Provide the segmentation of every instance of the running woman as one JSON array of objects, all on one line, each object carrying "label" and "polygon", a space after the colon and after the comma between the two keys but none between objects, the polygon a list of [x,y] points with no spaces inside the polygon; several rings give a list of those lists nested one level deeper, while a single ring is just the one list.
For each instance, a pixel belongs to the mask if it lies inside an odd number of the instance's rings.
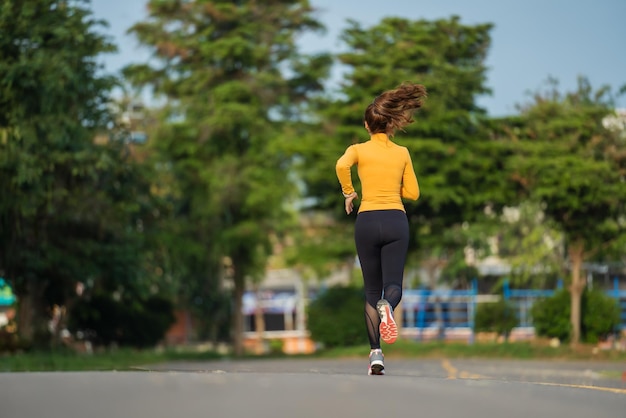
[{"label": "running woman", "polygon": [[348,215],[354,210],[354,200],[359,197],[352,184],[351,167],[356,164],[361,185],[362,197],[355,224],[354,238],[364,281],[366,326],[371,349],[369,359],[368,375],[384,375],[384,366],[380,340],[392,345],[398,337],[398,328],[393,316],[393,311],[401,301],[404,270],[409,241],[409,226],[402,198],[417,200],[421,193],[408,149],[391,141],[395,133],[414,121],[412,116],[422,105],[427,96],[426,88],[421,84],[404,83],[394,89],[383,92],[365,109],[364,126],[370,136],[368,141],[351,145],[336,162],[336,172],[345,200],[345,210]]}]

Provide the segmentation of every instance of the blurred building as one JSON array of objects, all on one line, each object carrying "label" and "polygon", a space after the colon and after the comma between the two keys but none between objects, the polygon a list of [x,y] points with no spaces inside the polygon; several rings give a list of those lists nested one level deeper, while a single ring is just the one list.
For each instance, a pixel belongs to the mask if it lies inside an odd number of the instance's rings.
[{"label": "blurred building", "polygon": [[147,116],[147,112],[143,102],[137,100],[125,99],[120,99],[120,101],[111,104],[111,112],[116,115],[115,126],[110,130],[99,133],[93,141],[98,144],[104,144],[113,139],[120,140],[129,145],[131,152],[136,151],[135,145],[144,145],[148,140],[148,136],[147,132],[149,127],[153,122],[152,119]]},{"label": "blurred building", "polygon": [[146,118],[145,107],[143,103],[139,101],[130,101],[123,110],[120,120],[121,124],[127,132],[127,142],[134,144],[143,144],[147,142],[148,138],[146,131],[147,129],[148,119]]}]

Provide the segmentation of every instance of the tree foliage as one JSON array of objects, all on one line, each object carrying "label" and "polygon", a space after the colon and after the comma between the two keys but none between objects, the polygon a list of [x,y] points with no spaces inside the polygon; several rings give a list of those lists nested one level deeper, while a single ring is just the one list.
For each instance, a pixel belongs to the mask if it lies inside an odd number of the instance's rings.
[{"label": "tree foliage", "polygon": [[103,292],[86,299],[80,299],[74,307],[72,316],[68,325],[69,330],[76,334],[82,333],[92,342],[98,345],[107,346],[114,344],[139,348],[153,347],[162,340],[163,336],[174,321],[172,300],[152,295],[145,299],[136,297],[123,300],[115,300],[112,294]]},{"label": "tree foliage", "polygon": [[587,79],[580,77],[577,91],[565,94],[561,93],[555,80],[550,80],[547,91],[537,93],[530,104],[521,108],[521,115],[511,118],[504,124],[503,137],[508,140],[512,155],[507,161],[506,172],[521,201],[529,199],[540,203],[543,213],[564,235],[571,277],[569,281],[572,300],[571,321],[573,333],[572,342],[577,343],[580,337],[581,298],[585,283],[582,273],[584,262],[602,259],[613,241],[623,238],[626,203],[626,155],[623,151],[625,143],[620,131],[608,129],[604,122],[613,112],[614,101],[610,91],[606,88],[594,90]]},{"label": "tree foliage", "polygon": [[524,201],[515,207],[505,208],[500,216],[499,229],[494,237],[497,241],[499,257],[511,266],[510,280],[516,287],[526,287],[549,288],[554,287],[557,280],[565,277],[567,273],[563,234],[543,212],[540,205],[531,201]]},{"label": "tree foliage", "polygon": [[142,44],[154,52],[153,64],[129,66],[124,73],[137,86],[150,86],[156,95],[168,99],[162,124],[153,142],[173,182],[168,192],[173,201],[177,236],[171,239],[180,242],[176,259],[187,268],[183,279],[207,288],[214,294],[219,292],[218,284],[223,274],[221,268],[226,262],[234,284],[234,324],[235,352],[241,353],[242,326],[241,303],[246,279],[261,277],[272,249],[270,237],[280,231],[280,223],[290,218],[285,205],[296,190],[288,173],[291,156],[283,150],[284,124],[297,119],[299,108],[310,92],[321,87],[319,80],[327,58],[302,56],[296,49],[296,36],[307,31],[321,29],[321,25],[312,17],[313,10],[307,0],[257,2],[253,1],[155,1],[148,2],[149,18],[130,29]]},{"label": "tree foliage", "polygon": [[111,292],[131,289],[131,293],[149,292],[150,284],[140,282],[145,242],[141,230],[151,224],[153,206],[146,174],[141,166],[133,162],[123,139],[123,132],[110,136],[114,118],[108,106],[115,80],[100,73],[99,54],[114,52],[114,46],[96,31],[103,23],[94,20],[84,1],[35,0],[4,3],[0,10],[0,185],[3,195],[0,201],[0,272],[12,283],[19,302],[18,329],[24,339],[49,338],[47,323],[54,305],[70,307],[77,297],[76,284],[80,282],[91,288],[101,288]]}]

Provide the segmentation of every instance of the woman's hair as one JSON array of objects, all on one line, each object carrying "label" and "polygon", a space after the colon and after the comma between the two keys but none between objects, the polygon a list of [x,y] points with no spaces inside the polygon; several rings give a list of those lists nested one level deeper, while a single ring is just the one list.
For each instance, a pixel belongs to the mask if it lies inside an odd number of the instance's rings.
[{"label": "woman's hair", "polygon": [[366,108],[364,118],[368,125],[370,133],[385,133],[392,137],[397,129],[401,129],[405,126],[413,122],[412,116],[415,111],[420,108],[427,96],[426,88],[423,85],[406,82],[392,90],[385,91],[381,94]]}]

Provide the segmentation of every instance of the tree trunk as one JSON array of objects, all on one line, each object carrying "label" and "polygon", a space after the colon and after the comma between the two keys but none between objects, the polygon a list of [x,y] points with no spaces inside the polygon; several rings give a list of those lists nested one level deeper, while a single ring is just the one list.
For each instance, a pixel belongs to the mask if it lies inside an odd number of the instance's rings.
[{"label": "tree trunk", "polygon": [[31,292],[26,292],[22,294],[15,294],[18,302],[17,307],[17,330],[20,340],[25,341],[32,341],[34,336],[34,304],[33,297]]},{"label": "tree trunk", "polygon": [[264,312],[263,308],[261,305],[261,293],[257,282],[254,287],[256,297],[255,316],[255,325],[257,340],[257,349],[261,352],[263,351],[263,347],[265,327]]},{"label": "tree trunk", "polygon": [[43,295],[45,285],[35,279],[27,279],[26,283],[22,286],[16,286],[17,312],[17,316],[16,320],[17,326],[17,332],[21,342],[29,345],[33,344],[38,347],[47,347],[50,342],[51,335],[48,329],[48,324],[49,318],[46,313],[46,308]]},{"label": "tree trunk", "polygon": [[301,277],[296,283],[297,290],[296,323],[296,330],[300,331],[304,331],[307,329],[306,320],[306,303],[308,291],[308,283]]},{"label": "tree trunk", "polygon": [[243,304],[243,297],[245,289],[245,276],[235,259],[233,257],[234,274],[233,272],[234,286],[234,294],[232,330],[233,350],[235,356],[242,356],[244,353],[244,342],[243,337],[244,327]]},{"label": "tree trunk", "polygon": [[579,343],[581,338],[581,309],[582,295],[586,284],[584,279],[581,274],[582,265],[584,254],[584,245],[582,241],[576,241],[569,247],[569,256],[571,264],[571,271],[572,277],[570,289],[571,301],[571,314],[570,318],[572,329],[571,344],[575,345]]}]

